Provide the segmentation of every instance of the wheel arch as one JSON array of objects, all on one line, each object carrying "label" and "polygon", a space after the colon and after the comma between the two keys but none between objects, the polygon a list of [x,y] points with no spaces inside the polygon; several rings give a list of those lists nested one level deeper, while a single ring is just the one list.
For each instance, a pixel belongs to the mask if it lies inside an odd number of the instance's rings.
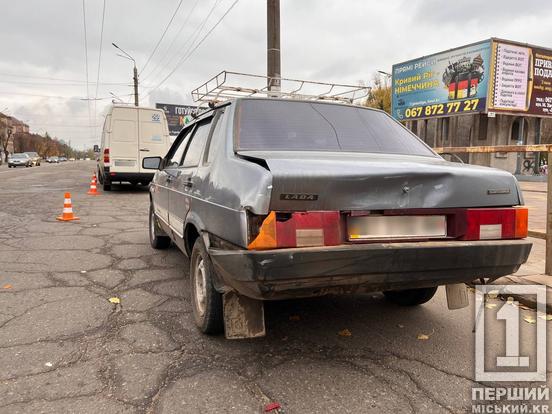
[{"label": "wheel arch", "polygon": [[188,257],[192,257],[191,256],[192,251],[195,240],[201,236],[207,249],[210,247],[210,242],[208,234],[205,230],[204,224],[200,217],[194,212],[190,212],[187,217],[185,223],[183,232],[184,246]]}]

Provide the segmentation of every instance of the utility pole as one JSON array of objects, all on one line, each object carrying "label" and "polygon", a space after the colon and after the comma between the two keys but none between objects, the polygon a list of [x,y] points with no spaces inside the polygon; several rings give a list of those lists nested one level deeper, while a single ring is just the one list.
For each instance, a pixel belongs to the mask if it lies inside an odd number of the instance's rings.
[{"label": "utility pole", "polygon": [[133,77],[134,83],[134,102],[136,107],[139,106],[138,89],[138,73],[136,65],[134,63],[134,67],[133,71],[134,75]]},{"label": "utility pole", "polygon": [[138,87],[138,73],[136,65],[136,62],[134,58],[122,49],[119,46],[112,42],[112,45],[124,54],[117,54],[117,56],[130,60],[133,62],[133,71],[134,91],[134,102],[135,106],[139,106]]},{"label": "utility pole", "polygon": [[281,66],[280,47],[280,0],[267,0],[267,67],[268,87],[269,91],[280,91]]}]

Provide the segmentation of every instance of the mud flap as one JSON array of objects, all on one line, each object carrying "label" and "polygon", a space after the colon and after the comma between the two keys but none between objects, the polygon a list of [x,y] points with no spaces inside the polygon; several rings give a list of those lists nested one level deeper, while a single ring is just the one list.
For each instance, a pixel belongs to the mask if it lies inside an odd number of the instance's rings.
[{"label": "mud flap", "polygon": [[223,309],[225,332],[226,339],[240,339],[261,337],[265,336],[264,306],[263,301],[249,298],[238,294],[234,292],[227,292],[223,294]]},{"label": "mud flap", "polygon": [[450,310],[460,309],[468,306],[469,304],[467,289],[466,285],[462,283],[457,284],[452,284],[446,285],[446,289],[447,305]]}]

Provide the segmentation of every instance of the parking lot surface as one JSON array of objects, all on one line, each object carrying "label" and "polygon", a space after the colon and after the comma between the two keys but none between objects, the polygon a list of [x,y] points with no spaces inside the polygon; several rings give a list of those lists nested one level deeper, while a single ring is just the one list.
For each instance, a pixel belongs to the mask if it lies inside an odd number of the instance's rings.
[{"label": "parking lot surface", "polygon": [[[380,293],[266,303],[267,336],[261,339],[234,341],[201,335],[193,324],[188,296],[188,261],[174,246],[166,251],[156,251],[150,247],[147,234],[148,188],[124,186],[96,197],[85,195],[96,163],[83,161],[16,170],[0,169],[0,413],[259,413],[267,402],[279,402],[285,413],[465,412],[471,408],[471,387],[482,385],[474,382],[473,306],[457,311],[448,311],[443,288],[428,304],[415,308],[403,308],[387,303]],[[71,192],[74,210],[80,221],[57,222],[66,190]],[[534,347],[529,324],[522,324],[522,350]],[[542,242],[538,240],[529,265],[538,269],[543,259]],[[489,335],[502,335],[501,325],[489,326]],[[521,310],[523,314],[534,315],[533,311]]]}]

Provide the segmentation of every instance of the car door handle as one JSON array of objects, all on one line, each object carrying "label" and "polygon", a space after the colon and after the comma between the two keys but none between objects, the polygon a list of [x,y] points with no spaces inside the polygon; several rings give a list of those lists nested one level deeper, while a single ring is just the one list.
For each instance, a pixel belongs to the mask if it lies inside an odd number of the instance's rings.
[{"label": "car door handle", "polygon": [[145,152],[149,152],[151,150],[144,148],[140,148],[139,151]]}]

